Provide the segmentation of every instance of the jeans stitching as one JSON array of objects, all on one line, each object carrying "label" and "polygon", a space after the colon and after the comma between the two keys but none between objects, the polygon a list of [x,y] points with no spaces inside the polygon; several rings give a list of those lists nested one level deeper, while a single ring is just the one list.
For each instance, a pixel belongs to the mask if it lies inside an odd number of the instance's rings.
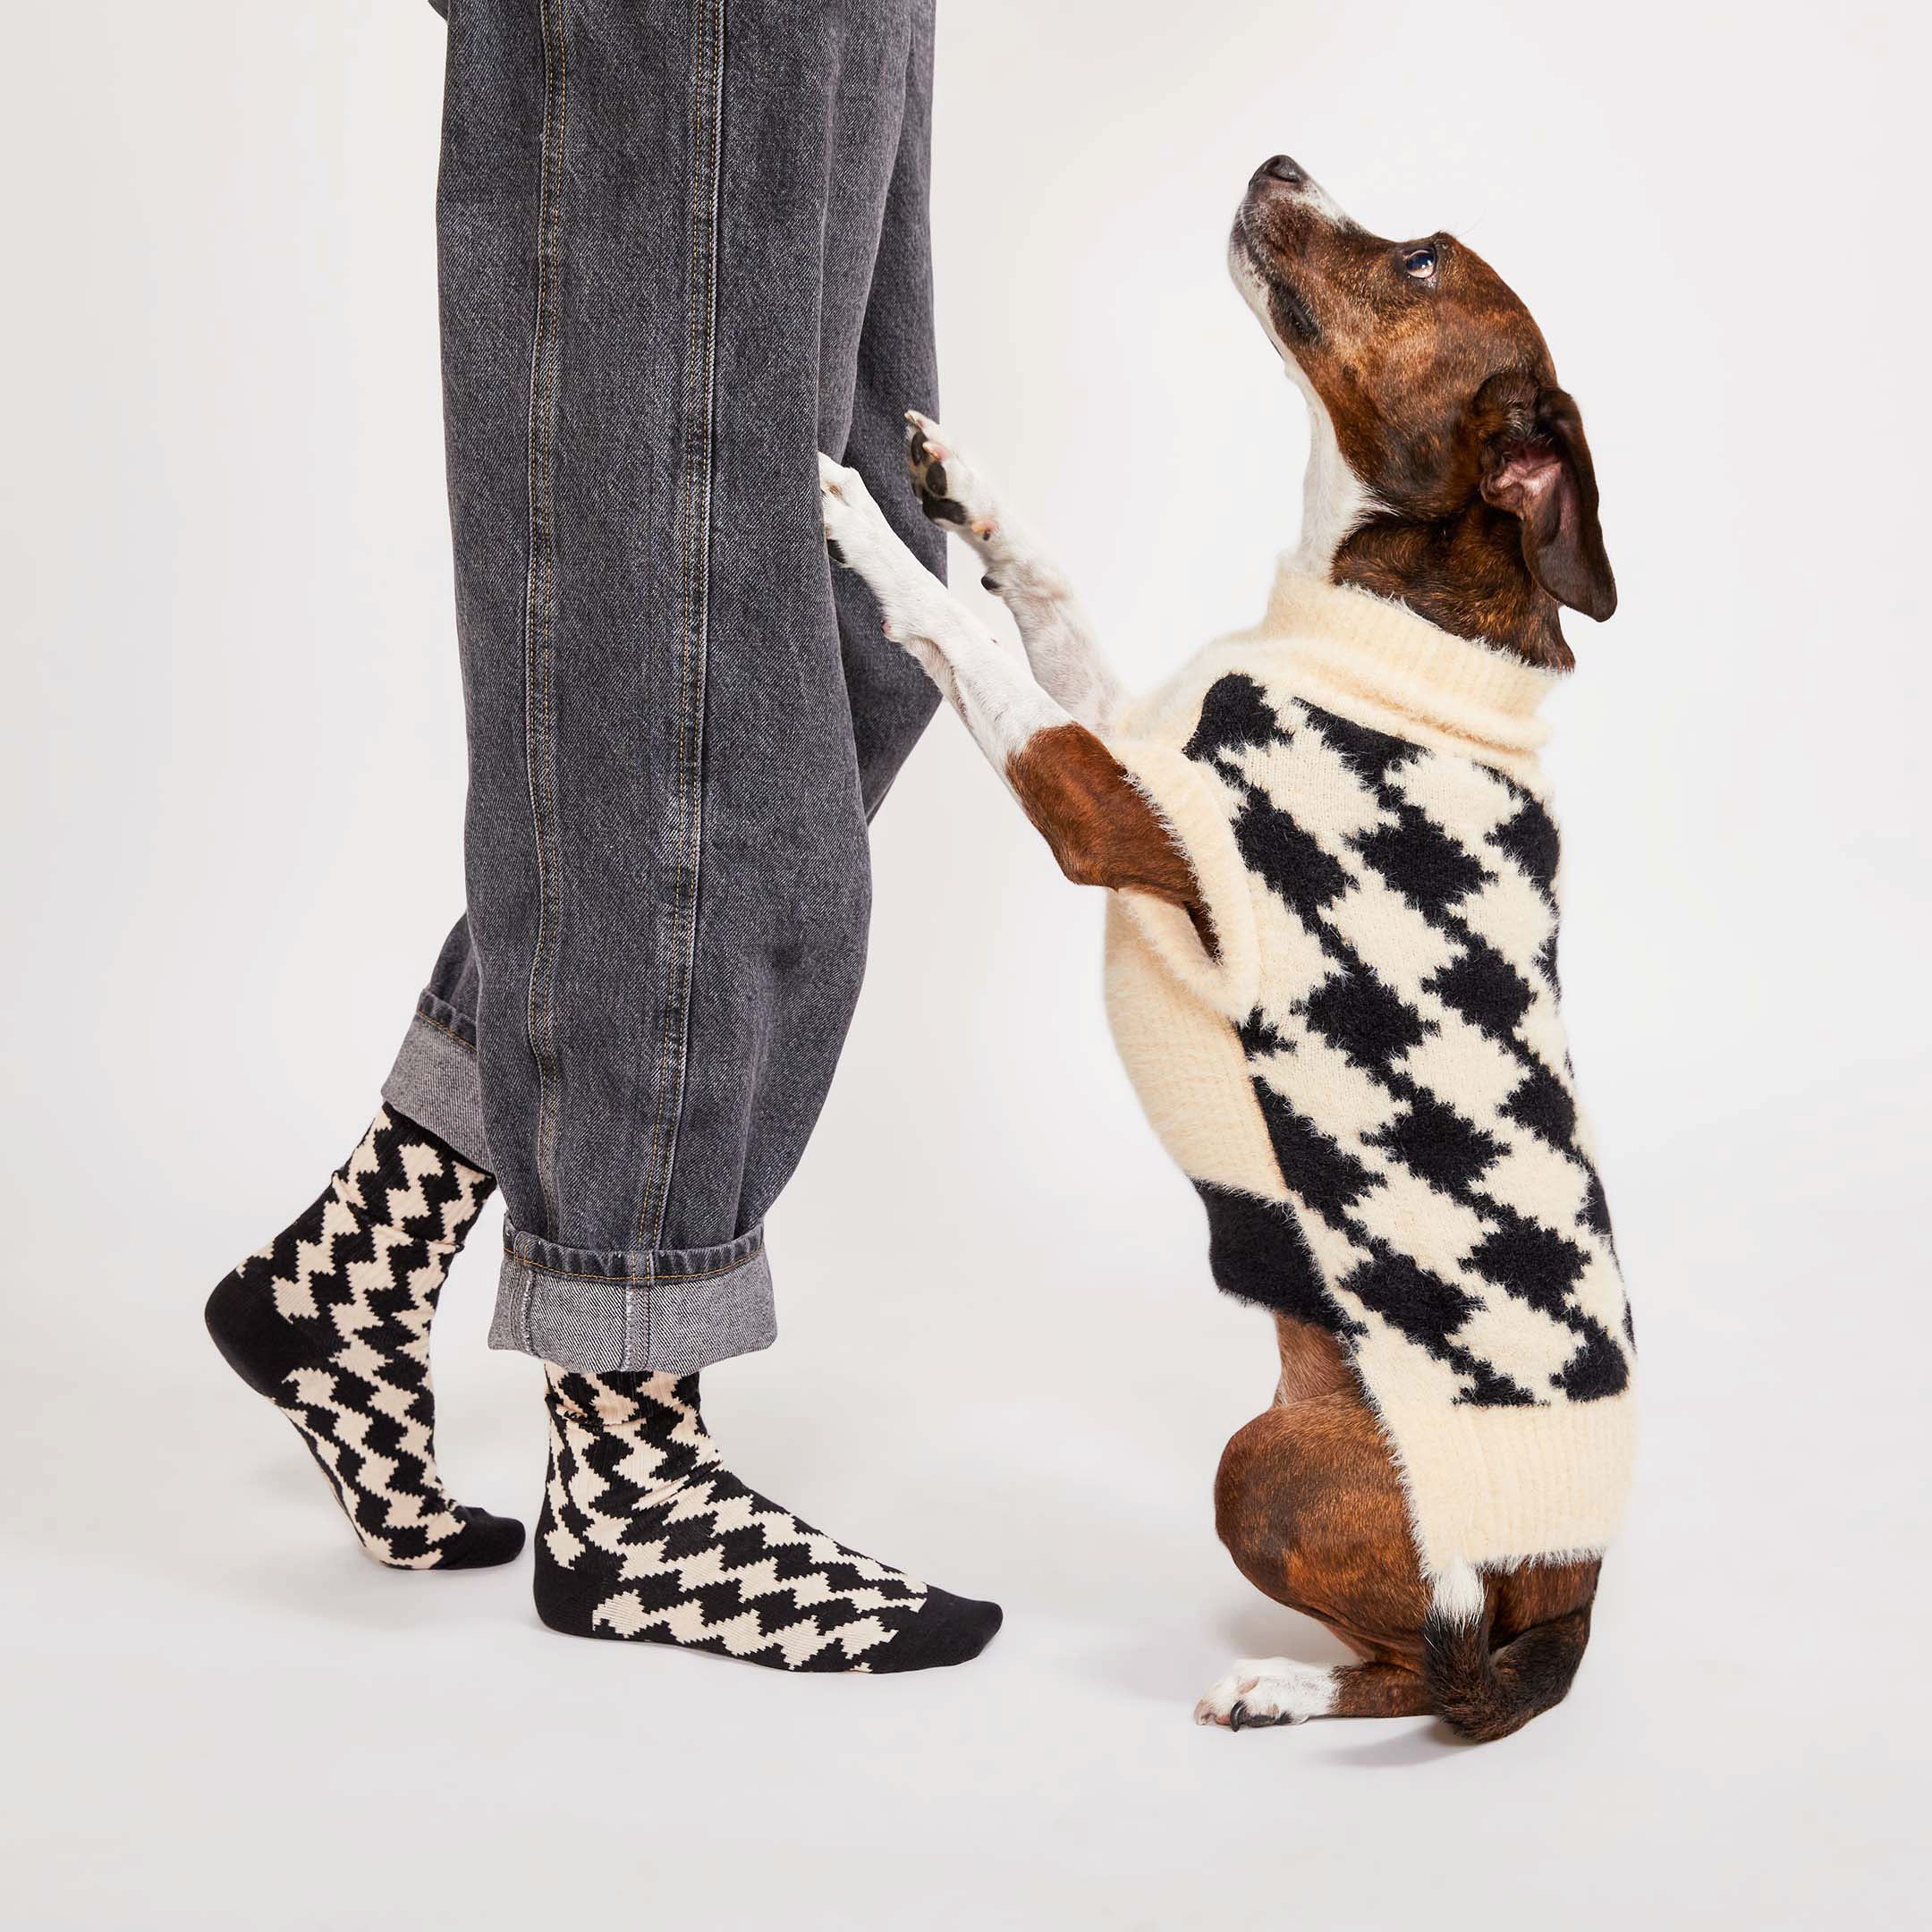
[{"label": "jeans stitching", "polygon": [[659,1284],[692,1283],[721,1278],[752,1266],[763,1253],[762,1248],[737,1261],[723,1264],[712,1268],[673,1274],[612,1275],[572,1272],[530,1259],[506,1247],[505,1258],[516,1262],[532,1285],[539,1275],[561,1281],[620,1286],[628,1293],[640,1287],[647,1292]]},{"label": "jeans stitching", "polygon": [[440,1031],[474,1057],[477,1052],[476,1045],[440,1021],[419,1010],[413,1017],[419,1021],[430,1026]]},{"label": "jeans stitching", "polygon": [[525,602],[526,749],[538,888],[538,921],[527,997],[527,1032],[538,1079],[538,1107],[536,1165],[548,1227],[562,1224],[557,1194],[558,1069],[554,1034],[554,997],[561,911],[555,852],[556,823],[554,691],[555,658],[555,435],[557,395],[564,137],[567,107],[567,47],[561,0],[538,0],[545,65],[545,111],[539,169],[537,309],[532,352],[529,464],[530,552]]},{"label": "jeans stitching", "polygon": [[671,977],[658,1053],[651,1148],[638,1226],[640,1238],[651,1250],[662,1244],[675,1157],[687,1064],[690,997],[695,962],[698,885],[702,847],[702,789],[716,279],[716,258],[725,0],[701,0],[693,47],[691,136],[691,174],[687,273],[690,327],[686,348],[680,555],[682,579],[676,772],[677,790]]}]

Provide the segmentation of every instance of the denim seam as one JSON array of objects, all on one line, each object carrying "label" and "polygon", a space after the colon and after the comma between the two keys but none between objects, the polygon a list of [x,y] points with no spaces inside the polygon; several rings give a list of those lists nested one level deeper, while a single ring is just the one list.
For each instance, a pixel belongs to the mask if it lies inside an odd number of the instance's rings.
[{"label": "denim seam", "polygon": [[688,284],[690,328],[686,349],[680,561],[682,577],[676,771],[677,829],[671,956],[673,963],[658,1053],[651,1148],[638,1224],[639,1238],[652,1250],[662,1244],[676,1155],[687,1070],[691,991],[695,967],[698,894],[703,831],[703,774],[708,602],[708,552],[716,351],[716,260],[721,155],[725,0],[701,0],[692,55]]},{"label": "denim seam", "polygon": [[655,1285],[709,1280],[728,1275],[752,1265],[765,1250],[761,1244],[735,1259],[707,1269],[667,1274],[650,1272],[644,1274],[595,1274],[564,1269],[529,1258],[506,1241],[504,1255],[515,1260],[532,1278],[539,1275],[558,1280],[582,1282],[648,1290]]},{"label": "denim seam", "polygon": [[513,1252],[505,1255],[490,1335],[491,1347],[518,1349],[570,1367],[597,1373],[658,1371],[686,1375],[719,1360],[771,1345],[775,1325],[768,1265],[761,1249],[738,1266],[691,1286],[680,1285],[657,1295],[649,1284],[628,1289],[600,1277],[589,1281],[590,1293],[580,1293],[572,1277],[549,1275]]},{"label": "denim seam", "polygon": [[566,1271],[524,1258],[507,1249],[504,1252],[514,1259],[534,1279],[539,1275],[553,1279],[623,1287],[628,1294],[640,1291],[647,1293],[654,1286],[712,1280],[737,1272],[753,1265],[764,1250],[758,1249],[736,1261],[707,1270],[660,1275],[594,1275]]},{"label": "denim seam", "polygon": [[474,1058],[477,1052],[476,1043],[468,1039],[441,1021],[419,1008],[414,1016],[417,1021],[432,1027],[444,1034]]},{"label": "denim seam", "polygon": [[536,317],[533,338],[529,436],[530,557],[525,584],[526,752],[538,880],[538,919],[527,996],[527,1032],[538,1081],[537,1173],[548,1226],[561,1226],[558,1180],[559,1071],[555,1042],[555,992],[562,912],[556,849],[555,731],[554,702],[555,597],[555,471],[561,300],[561,242],[564,134],[567,112],[567,32],[560,0],[538,0],[545,65],[545,110],[539,164]]}]

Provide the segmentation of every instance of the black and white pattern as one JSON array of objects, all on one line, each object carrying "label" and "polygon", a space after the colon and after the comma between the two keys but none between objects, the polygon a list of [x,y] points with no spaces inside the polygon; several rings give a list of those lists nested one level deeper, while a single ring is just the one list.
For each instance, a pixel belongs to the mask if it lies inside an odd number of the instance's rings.
[{"label": "black and white pattern", "polygon": [[537,1546],[536,1604],[547,1624],[575,1634],[677,1645],[792,1671],[886,1673],[960,1663],[978,1654],[1000,1624],[999,1609],[931,1588],[838,1543],[750,1489],[724,1466],[699,1411],[699,1377],[660,1374],[587,1375],[550,1368],[551,1469]]},{"label": "black and white pattern", "polygon": [[1219,783],[1242,862],[1267,890],[1255,895],[1267,968],[1260,998],[1240,1032],[1250,1073],[1292,1209],[1292,1229],[1272,1205],[1205,1183],[1222,1285],[1335,1331],[1352,1349],[1398,1336],[1410,1346],[1403,1375],[1432,1374],[1443,1401],[1487,1409],[1582,1403],[1623,1394],[1631,1379],[1631,1333],[1603,1191],[1582,1131],[1557,1005],[1556,827],[1535,794],[1489,765],[1365,727],[1236,673],[1211,685],[1186,752]]},{"label": "black and white pattern", "polygon": [[507,1561],[522,1546],[521,1524],[455,1504],[442,1487],[434,1456],[435,1411],[429,1368],[429,1328],[448,1268],[494,1184],[428,1131],[386,1108],[309,1210],[223,1281],[208,1304],[208,1325],[224,1355],[250,1385],[273,1400],[301,1434],[369,1555],[387,1566],[415,1569],[470,1568]]}]

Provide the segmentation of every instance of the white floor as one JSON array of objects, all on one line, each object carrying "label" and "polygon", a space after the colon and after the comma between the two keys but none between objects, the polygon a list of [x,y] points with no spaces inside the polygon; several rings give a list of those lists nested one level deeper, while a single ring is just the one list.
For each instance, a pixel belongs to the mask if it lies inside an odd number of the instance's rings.
[{"label": "white floor", "polygon": [[[710,1377],[713,1420],[747,1475],[863,1546],[1006,1605],[1007,1628],[975,1665],[909,1679],[791,1679],[712,1659],[562,1640],[535,1623],[527,1568],[452,1578],[386,1574],[360,1557],[289,1429],[229,1378],[199,1335],[195,1301],[239,1210],[187,1211],[165,1228],[166,1264],[126,1297],[103,1290],[140,1251],[128,1233],[72,1229],[89,1263],[55,1283],[69,1303],[12,1353],[2,1421],[7,1465],[5,1923],[25,1927],[326,1927],[685,1922],[712,1926],[1477,1926],[1553,1911],[1569,1926],[1891,1924],[1911,1910],[1928,1752],[1917,1356],[1843,1315],[1887,1292],[1877,1258],[1912,1251],[1911,1128],[1915,1078],[1795,1099],[1782,1123],[1685,1138],[1620,1171],[1625,1224],[1643,1230],[1647,1468],[1632,1529],[1607,1570],[1594,1644],[1569,1703],[1503,1745],[1464,1748],[1424,1720],[1230,1734],[1192,1727],[1190,1703],[1234,1654],[1335,1655],[1323,1633],[1250,1593],[1213,1541],[1206,1492],[1220,1443],[1267,1394],[1265,1326],[1206,1291],[1186,1202],[1152,1186],[1145,1268],[1089,1277],[1050,1190],[1022,1191],[1004,1245],[966,1234],[915,1265],[861,1255],[835,1275],[816,1208],[786,1223],[782,1346]],[[543,1456],[534,1364],[483,1350],[491,1226],[455,1275],[438,1340],[447,1470],[467,1497],[535,1513]],[[90,1360],[83,1376],[60,1374],[79,1312]]]}]

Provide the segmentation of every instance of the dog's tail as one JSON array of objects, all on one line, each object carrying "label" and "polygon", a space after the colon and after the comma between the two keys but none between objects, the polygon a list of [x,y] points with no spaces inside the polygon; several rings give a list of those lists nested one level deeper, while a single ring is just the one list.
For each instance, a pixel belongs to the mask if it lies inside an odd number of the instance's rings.
[{"label": "dog's tail", "polygon": [[1423,1629],[1423,1677],[1434,1712],[1459,1733],[1475,1741],[1504,1738],[1561,1701],[1570,1690],[1589,1641],[1590,1605],[1525,1629],[1502,1648],[1491,1649],[1491,1603],[1476,1572],[1463,1568],[1460,1575],[1439,1579]]}]

